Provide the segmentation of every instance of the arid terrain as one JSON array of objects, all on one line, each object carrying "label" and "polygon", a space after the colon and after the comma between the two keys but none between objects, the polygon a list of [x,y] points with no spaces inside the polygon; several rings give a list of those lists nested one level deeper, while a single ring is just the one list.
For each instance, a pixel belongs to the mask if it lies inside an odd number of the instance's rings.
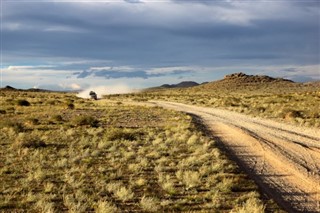
[{"label": "arid terrain", "polygon": [[319,212],[320,180],[319,176],[320,160],[319,104],[320,90],[317,84],[300,84],[284,80],[261,76],[249,76],[242,74],[234,74],[222,80],[188,88],[153,89],[133,94],[111,95],[98,100],[84,99],[77,97],[75,93],[61,93],[38,90],[19,90],[9,87],[0,90],[0,212],[6,212],[242,212],[306,212],[310,213]]},{"label": "arid terrain", "polygon": [[[176,88],[172,89],[154,88],[141,93],[123,96],[141,104],[146,103],[191,114],[197,117],[206,127],[215,141],[217,141],[226,152],[229,157],[236,161],[241,168],[256,182],[264,193],[276,200],[278,204],[288,212],[320,212],[320,206],[320,120],[320,89],[319,82],[303,83],[297,83],[284,79],[265,76],[251,76],[240,72],[226,76],[221,80],[187,88]],[[108,96],[112,99],[121,100],[121,96]]]},{"label": "arid terrain", "polygon": [[88,212],[226,212],[283,212],[279,206],[267,195],[263,193],[249,176],[243,172],[235,162],[229,159],[224,151],[220,149],[218,141],[203,131],[201,123],[194,116],[156,106],[137,106],[129,105],[124,102],[105,99],[96,101],[78,98],[76,94],[17,90],[8,88],[0,91],[0,212],[71,212],[75,213]]},{"label": "arid terrain", "polygon": [[267,193],[275,199],[287,210],[291,212],[320,212],[320,205],[320,133],[319,129],[313,128],[303,128],[259,118],[253,118],[234,112],[218,109],[213,109],[169,102],[159,102],[152,102],[158,106],[185,112],[199,116],[212,132],[213,136],[228,150],[229,154],[233,156],[245,170],[258,184]]}]

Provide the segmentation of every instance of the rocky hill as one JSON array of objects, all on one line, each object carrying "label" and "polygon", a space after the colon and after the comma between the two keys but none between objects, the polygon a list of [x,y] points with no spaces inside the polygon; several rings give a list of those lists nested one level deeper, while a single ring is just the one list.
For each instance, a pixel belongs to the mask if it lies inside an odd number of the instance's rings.
[{"label": "rocky hill", "polygon": [[248,75],[244,73],[240,72],[241,73],[236,73],[224,76],[226,77],[220,81],[225,82],[244,83],[262,83],[279,82],[294,82],[292,81],[287,79],[279,78],[274,78],[269,76],[263,75]]},{"label": "rocky hill", "polygon": [[14,91],[17,90],[17,89],[8,85],[6,87],[2,88],[0,88],[0,90],[10,91]]},{"label": "rocky hill", "polygon": [[309,86],[299,83],[294,82],[290,80],[282,78],[274,78],[269,76],[263,75],[248,75],[244,73],[240,72],[241,73],[235,73],[227,75],[221,80],[213,81],[206,84],[191,88],[193,92],[210,92],[233,93],[248,93],[248,92],[253,94],[258,93],[276,93],[274,92],[285,93],[295,91],[299,91],[305,87],[309,87]]}]

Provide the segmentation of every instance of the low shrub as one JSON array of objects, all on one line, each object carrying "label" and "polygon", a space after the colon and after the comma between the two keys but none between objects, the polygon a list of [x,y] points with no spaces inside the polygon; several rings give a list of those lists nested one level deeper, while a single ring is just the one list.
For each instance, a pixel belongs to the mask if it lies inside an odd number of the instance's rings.
[{"label": "low shrub", "polygon": [[39,120],[40,119],[34,118],[28,118],[27,121],[28,124],[34,125],[38,125],[40,123]]},{"label": "low shrub", "polygon": [[140,201],[140,205],[142,209],[148,212],[158,212],[160,208],[160,205],[158,199],[151,197],[147,197],[143,196]]},{"label": "low shrub", "polygon": [[140,137],[141,133],[134,131],[130,131],[125,129],[115,128],[108,132],[106,136],[108,140],[112,141],[117,140],[127,140],[132,141],[136,140]]},{"label": "low shrub", "polygon": [[75,105],[72,103],[66,103],[66,108],[69,109],[75,109]]},{"label": "low shrub", "polygon": [[132,189],[129,189],[123,186],[124,187],[119,188],[118,190],[114,192],[114,195],[121,200],[125,202],[132,199],[134,197],[134,193],[130,190]]},{"label": "low shrub", "polygon": [[303,116],[302,112],[297,110],[290,109],[286,109],[282,111],[282,117],[287,120],[290,120],[296,118],[302,118]]},{"label": "low shrub", "polygon": [[19,100],[17,100],[16,103],[18,106],[30,106],[31,105],[30,102],[26,101],[28,100],[21,99]]},{"label": "low shrub", "polygon": [[101,201],[101,200],[97,202],[95,210],[96,213],[104,213],[108,212],[109,213],[113,213],[118,212],[118,210],[116,206],[114,204],[107,201]]},{"label": "low shrub", "polygon": [[232,210],[231,213],[245,213],[249,212],[256,213],[265,212],[265,207],[266,207],[259,199],[252,197],[254,198],[250,198],[240,207],[238,207]]},{"label": "low shrub", "polygon": [[61,115],[53,115],[51,118],[52,121],[61,122],[63,121],[63,119]]},{"label": "low shrub", "polygon": [[72,122],[76,126],[85,126],[98,127],[98,125],[99,121],[95,118],[91,116],[83,115],[81,116],[75,117]]},{"label": "low shrub", "polygon": [[18,148],[37,148],[46,147],[46,143],[42,140],[36,135],[23,133],[20,133],[16,139],[13,145]]}]

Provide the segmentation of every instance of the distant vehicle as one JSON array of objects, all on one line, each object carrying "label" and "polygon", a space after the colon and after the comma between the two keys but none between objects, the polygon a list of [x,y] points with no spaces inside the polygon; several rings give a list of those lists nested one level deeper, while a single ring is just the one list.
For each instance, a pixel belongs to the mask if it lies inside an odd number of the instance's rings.
[{"label": "distant vehicle", "polygon": [[89,94],[91,99],[97,100],[97,95],[94,91],[90,91],[90,93]]}]

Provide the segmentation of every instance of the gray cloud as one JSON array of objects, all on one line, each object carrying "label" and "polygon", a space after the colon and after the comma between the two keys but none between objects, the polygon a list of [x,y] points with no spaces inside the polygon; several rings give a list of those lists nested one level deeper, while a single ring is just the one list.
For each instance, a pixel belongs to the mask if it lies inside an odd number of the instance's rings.
[{"label": "gray cloud", "polygon": [[298,75],[293,75],[295,76],[284,76],[284,78],[291,80],[295,82],[311,82],[316,80],[310,77]]},{"label": "gray cloud", "polygon": [[146,71],[140,70],[134,70],[129,72],[127,71],[108,69],[110,70],[101,70],[97,71],[89,70],[85,70],[81,72],[75,72],[74,75],[76,75],[78,79],[79,78],[94,77],[103,77],[107,79],[129,78],[139,78],[146,79],[156,77],[167,76],[171,76],[189,74],[194,72],[190,70],[172,70],[171,72],[167,73],[151,73]]},{"label": "gray cloud", "polygon": [[132,3],[142,3],[142,1],[138,0],[124,0],[125,2]]},{"label": "gray cloud", "polygon": [[[76,78],[84,78],[90,76],[105,78],[139,78],[146,79],[157,76],[144,71],[154,67],[181,66],[217,67],[233,65],[241,67],[249,64],[258,66],[279,65],[301,66],[300,65],[320,64],[319,41],[320,33],[319,28],[320,16],[318,12],[320,8],[319,1],[263,1],[253,4],[249,2],[227,1],[192,1],[176,0],[162,2],[133,0],[127,0],[120,2],[83,2],[16,2],[3,1],[3,21],[2,40],[3,61],[5,65],[31,65],[56,63],[54,69],[77,71]],[[127,72],[120,70],[103,70],[92,72],[89,67],[110,65],[121,66],[127,65],[140,68]],[[80,64],[62,64],[74,58],[88,62]],[[188,75],[188,72],[182,73],[180,75]]]}]

